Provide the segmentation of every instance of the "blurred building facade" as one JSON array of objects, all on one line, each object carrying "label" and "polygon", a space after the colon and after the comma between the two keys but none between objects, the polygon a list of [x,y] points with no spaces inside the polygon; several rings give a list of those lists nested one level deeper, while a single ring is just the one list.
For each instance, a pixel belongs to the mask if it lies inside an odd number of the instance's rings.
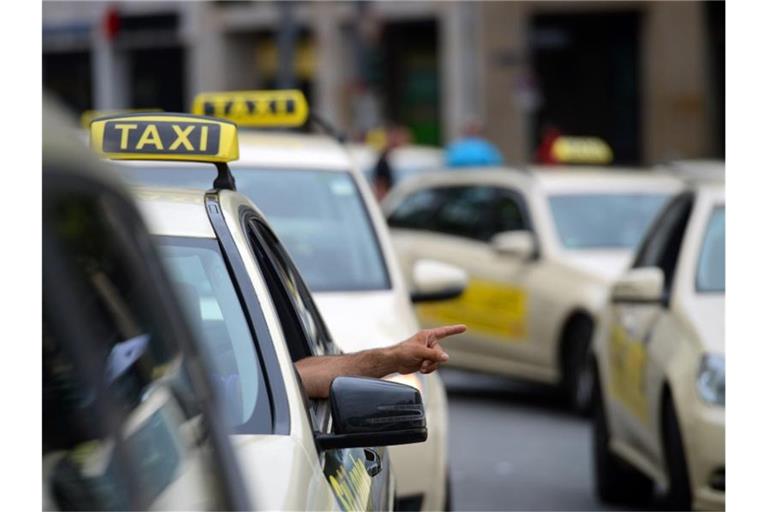
[{"label": "blurred building facade", "polygon": [[76,110],[130,107],[187,111],[194,95],[199,91],[283,87],[301,87],[318,113],[357,137],[390,121],[410,127],[417,143],[444,144],[458,137],[467,121],[478,120],[485,125],[487,137],[498,145],[509,162],[526,162],[532,157],[545,129],[554,128],[566,134],[602,136],[613,147],[618,163],[652,163],[673,158],[724,157],[725,2],[545,1],[517,2],[230,2],[45,2],[43,6],[43,84]]}]

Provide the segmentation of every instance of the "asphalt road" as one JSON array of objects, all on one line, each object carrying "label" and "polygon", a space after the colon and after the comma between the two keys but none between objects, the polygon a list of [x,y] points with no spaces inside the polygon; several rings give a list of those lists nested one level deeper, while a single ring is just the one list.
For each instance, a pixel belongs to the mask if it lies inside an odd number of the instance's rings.
[{"label": "asphalt road", "polygon": [[452,481],[454,510],[617,510],[600,503],[594,495],[591,462],[591,434],[588,420],[571,415],[550,388],[451,369],[441,369],[440,373],[446,385],[449,401],[449,452]]}]

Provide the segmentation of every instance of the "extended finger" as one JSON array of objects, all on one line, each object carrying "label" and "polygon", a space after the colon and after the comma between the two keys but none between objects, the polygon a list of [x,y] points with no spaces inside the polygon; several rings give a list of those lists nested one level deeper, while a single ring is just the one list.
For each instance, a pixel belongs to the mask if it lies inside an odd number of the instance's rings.
[{"label": "extended finger", "polygon": [[439,340],[448,336],[459,334],[466,331],[466,326],[462,324],[455,324],[457,325],[443,326],[427,330],[427,334],[428,346],[431,346]]}]

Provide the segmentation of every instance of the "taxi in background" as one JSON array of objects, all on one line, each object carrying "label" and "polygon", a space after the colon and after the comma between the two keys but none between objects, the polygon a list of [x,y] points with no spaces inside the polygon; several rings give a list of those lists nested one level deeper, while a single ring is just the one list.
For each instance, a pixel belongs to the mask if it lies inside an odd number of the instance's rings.
[{"label": "taxi in background", "polygon": [[220,419],[204,359],[200,359],[200,345],[186,319],[136,206],[113,172],[79,144],[74,130],[56,104],[43,100],[43,285],[42,393],[43,409],[42,464],[43,510],[245,510],[251,507],[228,436],[227,426]]},{"label": "taxi in background", "polygon": [[[399,269],[386,224],[368,187],[341,144],[330,136],[284,132],[287,126],[303,126],[309,114],[307,102],[299,91],[243,91],[231,93],[206,93],[196,97],[194,111],[227,118],[245,128],[240,130],[240,159],[231,166],[237,189],[257,205],[266,216],[307,283],[337,345],[346,352],[389,346],[407,338],[419,329],[407,287]],[[420,390],[424,400],[430,434],[426,443],[390,448],[396,478],[399,508],[433,510],[443,508],[448,500],[447,421],[446,392],[438,373],[393,377]],[[190,164],[183,167],[145,163],[123,167],[122,172],[129,180],[140,184],[207,189],[216,174],[210,166]],[[465,276],[461,270],[425,259],[419,262],[419,285],[416,300],[431,300],[459,295],[465,283]],[[263,128],[282,128],[282,132],[266,132]],[[260,110],[250,106],[264,104],[270,105]],[[246,127],[262,129],[248,131]]]},{"label": "taxi in background", "polygon": [[682,183],[675,179],[637,170],[594,168],[534,168],[525,172],[513,168],[484,168],[444,171],[414,178],[394,188],[382,204],[403,269],[409,277],[416,261],[423,258],[437,259],[463,268],[469,275],[469,283],[463,295],[452,301],[421,305],[416,309],[423,326],[461,320],[469,331],[444,343],[451,356],[450,365],[559,385],[576,411],[585,412],[590,402],[591,382],[587,360],[597,314],[607,298],[608,285],[630,262],[631,254],[658,211]]},{"label": "taxi in background", "polygon": [[724,169],[721,164],[718,176],[713,176],[712,167],[671,200],[646,235],[631,267],[620,276],[611,289],[610,300],[601,315],[594,348],[595,379],[594,440],[594,468],[597,495],[606,501],[625,501],[647,499],[653,490],[654,481],[665,490],[669,509],[723,509],[725,505],[725,354],[724,331],[725,281],[725,212]]},{"label": "taxi in background", "polygon": [[[395,184],[412,177],[442,169],[445,164],[445,151],[441,148],[423,145],[408,144],[393,148],[388,156],[393,175],[393,183]],[[351,156],[355,165],[360,169],[368,182],[372,184],[374,180],[374,170],[380,156],[380,149],[370,144],[356,143],[349,143],[345,145]]]},{"label": "taxi in background", "polygon": [[303,279],[264,216],[249,199],[234,190],[235,181],[227,163],[237,159],[239,152],[236,124],[216,118],[178,114],[148,114],[95,119],[91,124],[92,147],[105,157],[118,160],[173,161],[182,176],[190,161],[215,165],[216,172],[208,191],[152,188],[136,189],[135,196],[190,316],[201,334],[217,389],[225,404],[221,412],[226,419],[252,502],[260,509],[289,510],[391,510],[394,502],[394,484],[386,448],[370,448],[427,440],[426,422],[420,393],[411,386],[372,379],[341,377],[332,382],[329,400],[308,401],[293,363],[308,356],[339,353]]}]

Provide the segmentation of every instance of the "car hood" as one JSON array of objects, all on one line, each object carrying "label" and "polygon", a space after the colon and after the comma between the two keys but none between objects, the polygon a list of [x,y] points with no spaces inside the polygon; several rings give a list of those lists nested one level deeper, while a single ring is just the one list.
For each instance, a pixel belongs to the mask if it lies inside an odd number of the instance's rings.
[{"label": "car hood", "polygon": [[570,250],[562,252],[562,259],[566,264],[579,270],[598,277],[608,281],[612,281],[619,277],[622,273],[628,269],[632,259],[632,251],[628,250]]},{"label": "car hood", "polygon": [[725,294],[697,294],[683,304],[684,314],[692,326],[705,351],[717,354],[725,354]]},{"label": "car hood", "polygon": [[315,292],[313,296],[336,344],[345,352],[352,352],[367,349],[389,346],[413,335],[419,328],[410,302],[408,298],[391,291],[355,292]]}]

